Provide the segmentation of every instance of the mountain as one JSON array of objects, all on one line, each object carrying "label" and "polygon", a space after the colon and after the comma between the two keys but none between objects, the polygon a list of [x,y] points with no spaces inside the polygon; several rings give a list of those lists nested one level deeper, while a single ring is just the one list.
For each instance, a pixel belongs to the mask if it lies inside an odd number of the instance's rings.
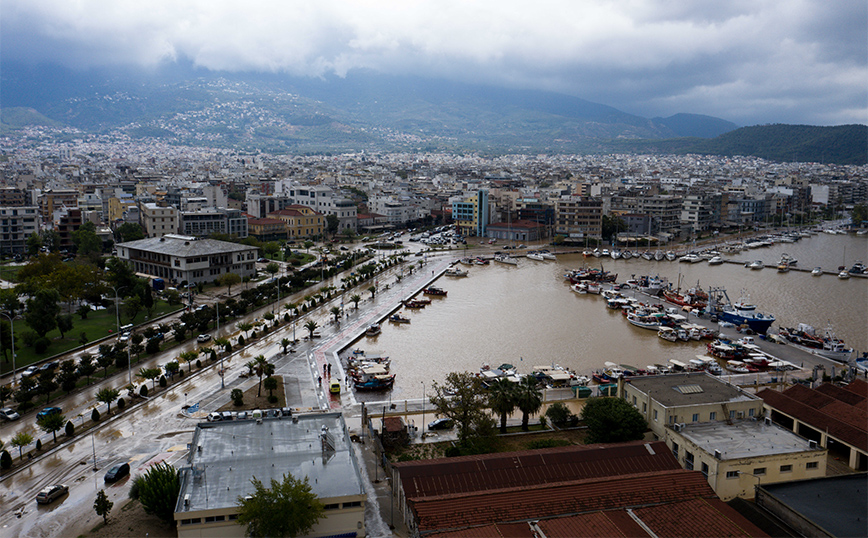
[{"label": "mountain", "polygon": [[[497,88],[416,77],[389,76],[363,70],[352,71],[345,77],[300,78],[279,74],[211,72],[180,63],[148,72],[128,69],[73,71],[52,66],[8,65],[0,73],[0,116],[5,130],[26,124],[51,122],[101,134],[119,131],[135,138],[157,138],[176,144],[205,145],[276,152],[427,151],[498,153],[581,153],[625,151],[761,155],[778,160],[806,159],[827,148],[824,162],[860,162],[860,153],[852,142],[838,139],[856,134],[848,130],[830,131],[817,127],[808,135],[809,126],[783,126],[754,135],[754,128],[737,129],[736,125],[722,119],[696,114],[678,114],[665,118],[646,118],[571,96],[548,92]],[[33,110],[25,115],[18,110],[25,107]],[[790,128],[801,130],[797,137]]]}]

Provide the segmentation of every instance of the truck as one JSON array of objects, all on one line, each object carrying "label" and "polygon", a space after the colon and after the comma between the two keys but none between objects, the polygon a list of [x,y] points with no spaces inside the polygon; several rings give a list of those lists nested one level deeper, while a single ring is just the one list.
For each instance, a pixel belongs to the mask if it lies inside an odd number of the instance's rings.
[{"label": "truck", "polygon": [[154,291],[161,291],[165,289],[165,283],[163,279],[161,278],[154,278],[152,282],[152,286]]}]

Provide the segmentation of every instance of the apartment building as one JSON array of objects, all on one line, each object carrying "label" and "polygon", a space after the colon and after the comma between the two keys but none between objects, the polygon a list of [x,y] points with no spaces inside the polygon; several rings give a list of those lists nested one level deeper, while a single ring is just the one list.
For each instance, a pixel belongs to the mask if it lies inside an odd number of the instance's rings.
[{"label": "apartment building", "polygon": [[14,207],[0,207],[0,254],[22,254],[26,252],[26,241],[33,234],[39,232],[39,212],[37,206],[18,206]]},{"label": "apartment building", "polygon": [[162,207],[155,203],[139,203],[141,223],[146,237],[160,237],[167,234],[178,234],[180,217],[178,210],[173,207]]},{"label": "apartment building", "polygon": [[267,218],[280,220],[284,222],[288,239],[299,239],[310,238],[322,235],[325,230],[325,216],[308,207],[300,205],[293,205],[284,209],[267,214]]},{"label": "apartment building", "polygon": [[586,238],[600,238],[602,234],[602,200],[571,195],[562,197],[557,201],[556,210],[555,233],[574,241]]}]

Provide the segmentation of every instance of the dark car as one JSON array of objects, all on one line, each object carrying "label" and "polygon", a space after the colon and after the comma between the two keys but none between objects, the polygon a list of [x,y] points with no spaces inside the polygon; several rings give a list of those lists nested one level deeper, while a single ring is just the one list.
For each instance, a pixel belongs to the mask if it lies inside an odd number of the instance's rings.
[{"label": "dark car", "polygon": [[37,413],[37,421],[45,417],[51,416],[51,415],[63,413],[62,412],[61,408],[57,407],[48,407]]},{"label": "dark car", "polygon": [[106,473],[104,479],[106,483],[110,483],[115,482],[128,475],[130,471],[130,467],[128,463],[122,463],[114,466]]},{"label": "dark car", "polygon": [[44,364],[39,368],[39,372],[52,371],[58,368],[59,364],[59,362],[55,361],[51,361]]},{"label": "dark car", "polygon": [[428,430],[445,430],[453,428],[453,420],[448,418],[443,418],[439,418],[433,421],[428,424]]}]

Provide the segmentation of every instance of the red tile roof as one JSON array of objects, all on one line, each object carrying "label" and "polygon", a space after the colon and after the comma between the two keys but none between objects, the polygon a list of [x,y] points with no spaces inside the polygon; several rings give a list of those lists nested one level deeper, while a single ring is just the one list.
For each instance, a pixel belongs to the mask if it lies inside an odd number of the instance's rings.
[{"label": "red tile roof", "polygon": [[[819,431],[826,432],[833,438],[863,450],[868,450],[868,425],[864,422],[858,424],[858,418],[865,409],[856,406],[838,405],[842,402],[826,405],[819,409],[813,407],[803,402],[802,397],[814,403],[823,399],[807,395],[803,390],[795,391],[788,390],[782,393],[768,389],[764,389],[757,394],[770,407],[797,419]],[[801,399],[792,398],[792,394],[798,394]],[[827,408],[834,411],[828,413]],[[822,394],[821,397],[830,398]]]},{"label": "red tile roof", "polygon": [[559,447],[542,451],[538,450],[397,463],[405,495],[409,498],[537,485],[598,477],[603,477],[680,468],[670,451],[662,441],[648,443],[640,441],[616,445],[594,445]]},{"label": "red tile roof", "polygon": [[691,536],[695,538],[706,537],[712,538],[723,537],[765,536],[765,533],[719,499],[694,499],[682,502],[634,509],[634,514],[657,536],[662,538]]},{"label": "red tile roof", "polygon": [[858,405],[866,401],[866,397],[854,392],[830,383],[826,383],[817,387],[816,391],[819,392],[850,405]]},{"label": "red tile roof", "polygon": [[845,387],[845,390],[852,392],[861,396],[868,399],[868,382],[860,379],[856,379]]},{"label": "red tile roof", "polygon": [[820,409],[834,402],[834,398],[823,393],[800,384],[796,384],[782,392],[783,394],[792,399],[800,402],[815,409]]}]

